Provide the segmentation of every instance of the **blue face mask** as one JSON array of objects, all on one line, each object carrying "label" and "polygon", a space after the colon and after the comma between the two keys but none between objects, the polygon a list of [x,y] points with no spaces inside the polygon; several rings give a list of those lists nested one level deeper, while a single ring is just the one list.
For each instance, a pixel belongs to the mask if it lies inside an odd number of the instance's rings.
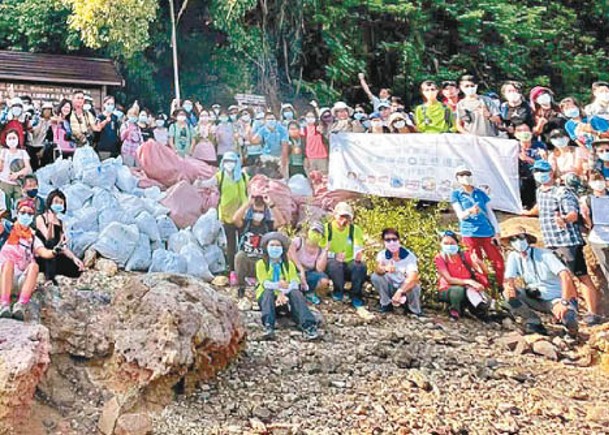
[{"label": "blue face mask", "polygon": [[275,120],[268,120],[267,119],[266,124],[269,128],[274,129],[276,127],[277,121]]},{"label": "blue face mask", "polygon": [[457,245],[446,244],[442,244],[441,249],[442,247],[442,252],[447,255],[453,255],[457,254],[459,250],[459,246]]},{"label": "blue face mask", "polygon": [[187,112],[191,112],[193,108],[192,104],[186,104],[183,107]]},{"label": "blue face mask", "polygon": [[65,205],[56,203],[51,205],[51,209],[55,214],[59,214],[64,212],[64,206]]},{"label": "blue face mask", "polygon": [[365,113],[357,112],[353,115],[353,116],[355,120],[361,121],[365,115],[363,114]]},{"label": "blue face mask", "polygon": [[114,112],[115,106],[114,104],[106,104],[104,107],[107,112],[110,113]]},{"label": "blue face mask", "polygon": [[541,184],[545,184],[551,181],[551,176],[549,172],[535,172],[534,174],[534,178],[537,183]]},{"label": "blue face mask", "polygon": [[511,241],[511,246],[518,252],[524,252],[528,249],[529,245],[527,240],[525,239],[518,239],[512,242]]},{"label": "blue face mask", "polygon": [[113,113],[117,118],[119,120],[123,118],[124,114],[122,111],[118,110],[114,111]]},{"label": "blue face mask", "polygon": [[283,248],[280,246],[268,246],[267,250],[268,254],[271,259],[278,259],[282,256],[283,252]]},{"label": "blue face mask", "polygon": [[131,116],[128,118],[129,122],[134,123],[136,123],[138,121],[138,117]]},{"label": "blue face mask", "polygon": [[32,224],[34,216],[30,214],[26,213],[19,213],[18,216],[18,223],[22,225],[28,227]]},{"label": "blue face mask", "polygon": [[294,113],[290,111],[285,111],[283,114],[285,119],[288,120],[292,120],[294,116]]}]

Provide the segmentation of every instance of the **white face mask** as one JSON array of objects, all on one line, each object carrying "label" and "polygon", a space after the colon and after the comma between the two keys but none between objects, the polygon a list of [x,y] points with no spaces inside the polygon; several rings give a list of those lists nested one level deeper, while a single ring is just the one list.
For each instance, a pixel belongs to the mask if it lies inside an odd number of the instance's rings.
[{"label": "white face mask", "polygon": [[606,189],[606,185],[605,181],[600,180],[596,180],[594,181],[590,181],[589,184],[591,188],[595,191],[602,191]]},{"label": "white face mask", "polygon": [[22,114],[23,110],[21,107],[17,106],[11,108],[11,113],[12,111],[13,116],[18,117]]},{"label": "white face mask", "polygon": [[19,140],[18,138],[10,137],[11,138],[6,138],[6,143],[9,148],[13,149],[17,148],[19,144]]},{"label": "white face mask", "polygon": [[86,111],[90,111],[92,107],[91,104],[84,104],[83,106],[83,110]]},{"label": "white face mask", "polygon": [[465,186],[469,186],[473,185],[473,176],[469,175],[464,175],[456,177],[459,184]]},{"label": "white face mask", "polygon": [[515,104],[521,101],[522,95],[517,92],[509,92],[511,93],[507,93],[506,96],[507,101],[513,104]]},{"label": "white face mask", "polygon": [[529,245],[527,240],[525,239],[518,239],[516,240],[511,242],[511,246],[518,252],[525,252],[527,249]]},{"label": "white face mask", "polygon": [[549,93],[544,93],[546,94],[543,94],[537,98],[537,103],[541,105],[542,106],[548,106],[551,104],[552,98]]},{"label": "white face mask", "polygon": [[551,139],[551,142],[555,147],[560,148],[565,148],[569,143],[569,138],[567,137],[559,137],[557,138]]},{"label": "white face mask", "polygon": [[248,115],[244,115],[241,117],[241,121],[245,123],[249,123],[251,121],[251,117]]},{"label": "white face mask", "polygon": [[404,128],[406,125],[407,124],[403,121],[398,121],[394,123],[394,127],[398,129]]},{"label": "white face mask", "polygon": [[471,96],[476,94],[477,92],[477,86],[473,86],[473,87],[462,88],[463,93],[467,96]]},{"label": "white face mask", "polygon": [[314,124],[316,120],[316,118],[314,117],[306,117],[306,120],[307,124]]},{"label": "white face mask", "polygon": [[224,163],[223,167],[225,171],[229,172],[229,173],[234,171],[236,164],[235,162],[230,162],[228,161]]}]

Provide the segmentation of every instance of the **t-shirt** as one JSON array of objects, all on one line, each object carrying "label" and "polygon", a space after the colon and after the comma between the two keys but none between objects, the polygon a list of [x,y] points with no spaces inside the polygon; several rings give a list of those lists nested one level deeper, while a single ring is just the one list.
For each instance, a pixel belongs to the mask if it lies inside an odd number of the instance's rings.
[{"label": "t-shirt", "polygon": [[172,123],[169,128],[168,135],[170,138],[174,138],[174,146],[179,155],[184,156],[189,154],[194,134],[193,128],[188,124],[181,126],[176,123]]},{"label": "t-shirt", "polygon": [[17,244],[10,244],[5,242],[0,251],[0,267],[10,260],[15,266],[15,272],[19,275],[25,271],[29,265],[35,261],[33,253],[37,250],[44,247],[43,243],[38,237],[33,236],[31,240],[21,238]]},{"label": "t-shirt", "polygon": [[416,107],[415,112],[415,123],[419,132],[424,133],[444,133],[449,131],[451,127],[452,114],[450,110],[439,101],[436,101],[429,105],[423,104]]},{"label": "t-shirt", "polygon": [[527,288],[539,289],[542,300],[551,301],[562,297],[561,283],[559,275],[562,271],[567,270],[566,266],[558,259],[554,253],[546,249],[536,248],[529,248],[526,252],[526,258],[523,258],[521,254],[516,252],[511,252],[508,257],[506,264],[505,279],[522,278]]},{"label": "t-shirt", "polygon": [[28,154],[25,150],[21,149],[17,149],[15,153],[11,153],[7,148],[0,150],[0,159],[3,163],[3,167],[0,173],[0,181],[12,185],[18,185],[18,181],[10,181],[9,176],[12,172],[10,169],[11,163],[19,159],[23,160],[25,164],[25,162],[29,162],[30,158]]},{"label": "t-shirt", "polygon": [[329,229],[330,224],[332,228],[332,238],[329,244],[328,252],[334,255],[341,253],[345,253],[345,262],[349,262],[353,261],[356,252],[360,250],[364,246],[363,241],[363,233],[361,228],[357,225],[353,224],[353,240],[349,240],[350,227],[348,224],[342,231],[338,228],[337,223],[333,221],[332,223],[326,225],[326,229],[324,237],[319,246],[323,248],[328,247]]},{"label": "t-shirt", "polygon": [[266,219],[260,225],[256,225],[252,222],[248,222],[244,219],[244,228],[241,236],[240,249],[242,251],[250,258],[262,258],[264,253],[263,247],[261,245],[262,237],[267,233],[273,230],[273,221]]},{"label": "t-shirt", "polygon": [[262,139],[263,149],[263,154],[275,157],[281,157],[282,151],[282,144],[287,143],[289,139],[286,128],[282,124],[277,124],[274,130],[270,130],[265,124],[256,134]]},{"label": "t-shirt", "polygon": [[469,237],[491,237],[495,235],[495,230],[487,214],[486,209],[490,199],[486,193],[480,189],[475,188],[470,195],[463,188],[452,191],[450,202],[452,204],[458,203],[464,211],[478,204],[480,211],[478,214],[465,217],[460,222],[460,229],[462,236]]},{"label": "t-shirt", "polygon": [[463,121],[465,130],[469,133],[474,135],[481,136],[494,137],[498,135],[496,125],[484,114],[488,112],[492,116],[498,116],[499,112],[489,99],[483,96],[478,96],[474,99],[470,98],[465,98],[460,101],[457,106],[457,119]]},{"label": "t-shirt", "polygon": [[290,145],[289,164],[293,166],[304,166],[304,154],[303,143],[302,139],[290,139]]},{"label": "t-shirt", "polygon": [[405,281],[407,276],[413,273],[418,273],[418,268],[417,257],[410,251],[404,248],[400,248],[399,256],[398,260],[393,259],[393,254],[386,250],[383,250],[378,253],[376,259],[377,263],[386,266],[391,265],[395,267],[395,272],[387,273],[385,275],[390,281],[394,287],[398,287]]},{"label": "t-shirt", "polygon": [[[469,279],[473,279],[472,274],[470,270],[473,270],[473,263],[471,259],[471,254],[469,251],[462,254],[467,264],[464,263],[461,254],[450,256],[442,254],[437,254],[434,260],[437,272],[446,271],[451,277],[464,280]],[[451,285],[442,275],[438,273],[438,287],[439,291],[444,291],[451,287]]]},{"label": "t-shirt", "polygon": [[[97,145],[97,150],[103,152],[108,152],[118,154],[120,151],[120,124],[116,115],[112,114],[111,116],[111,120],[99,133],[99,139]],[[97,123],[100,123],[106,120],[106,115],[101,114],[97,116]]]},{"label": "t-shirt", "polygon": [[305,244],[306,243],[302,237],[296,237],[292,242],[292,246],[294,247],[298,260],[303,267],[307,270],[314,270],[316,267],[317,261],[322,250],[318,248],[314,254],[308,253]]},{"label": "t-shirt", "polygon": [[218,188],[221,193],[220,203],[218,207],[219,219],[225,223],[233,223],[233,217],[235,213],[247,200],[247,186],[248,178],[246,174],[242,174],[242,179],[234,182],[233,177],[228,176],[223,172],[217,172],[215,176],[218,186]]}]

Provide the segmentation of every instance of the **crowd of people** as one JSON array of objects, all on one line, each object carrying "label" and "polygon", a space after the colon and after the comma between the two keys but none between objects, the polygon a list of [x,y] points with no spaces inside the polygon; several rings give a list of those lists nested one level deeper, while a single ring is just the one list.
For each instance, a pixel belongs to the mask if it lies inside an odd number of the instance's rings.
[{"label": "crowd of people", "polygon": [[490,195],[475,185],[475,168],[458,167],[450,201],[460,225],[459,233],[442,231],[436,259],[439,299],[447,303],[450,317],[457,321],[465,311],[484,319],[490,306],[488,291],[491,285],[489,265],[512,313],[524,317],[527,332],[546,333],[535,311],[550,312],[573,335],[577,333],[578,288],[586,305],[585,324],[600,324],[599,290],[589,276],[583,246],[589,242],[605,277],[609,278],[609,222],[607,211],[609,168],[609,82],[595,82],[591,89],[591,101],[583,107],[573,96],[557,100],[553,90],[537,85],[525,96],[521,83],[506,81],[499,92],[480,93],[476,77],[464,74],[458,81],[423,81],[419,87],[422,103],[410,110],[386,88],[373,95],[363,73],[358,81],[371,102],[350,106],[341,100],[326,108],[313,101],[299,112],[293,104],[282,104],[277,112],[264,108],[214,104],[207,108],[191,100],[173,101],[168,115],[141,108],[137,101],[127,108],[106,95],[100,108],[94,108],[92,99],[81,91],[55,105],[47,102],[36,108],[27,95],[0,102],[0,189],[3,214],[0,295],[0,317],[11,316],[10,297],[13,284],[22,288],[11,315],[23,319],[23,309],[34,289],[39,267],[50,282],[59,273],[75,277],[84,266],[68,249],[61,219],[67,204],[60,190],[40,199],[34,171],[60,157],[69,157],[79,146],[92,145],[102,160],[120,155],[127,166],[138,167],[137,149],[149,139],[178,153],[219,167],[213,178],[197,181],[198,187],[215,187],[219,190],[218,212],[227,236],[227,272],[243,298],[251,278],[255,277],[255,295],[261,308],[266,337],[273,337],[277,310],[289,312],[310,340],[318,336],[316,321],[307,304],[320,304],[320,291],[332,285],[332,299],[341,301],[348,287],[352,305],[359,310],[365,309],[362,289],[368,278],[380,296],[379,312],[386,313],[400,307],[415,315],[422,315],[421,290],[416,254],[406,247],[408,241],[393,228],[385,228],[380,236],[384,244],[370,278],[363,258],[364,236],[349,203],[338,203],[327,222],[302,222],[300,235],[291,241],[274,224],[286,221],[269,197],[252,195],[247,191],[252,167],[263,161],[276,161],[282,178],[328,171],[330,134],[344,132],[372,134],[465,134],[518,140],[521,195],[526,215],[539,216],[545,249],[532,246],[538,240],[524,229],[501,235]]}]

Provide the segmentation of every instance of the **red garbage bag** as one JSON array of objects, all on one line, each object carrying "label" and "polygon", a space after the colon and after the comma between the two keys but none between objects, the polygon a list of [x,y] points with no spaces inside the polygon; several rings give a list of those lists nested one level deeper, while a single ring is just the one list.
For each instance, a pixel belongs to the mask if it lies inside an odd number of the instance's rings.
[{"label": "red garbage bag", "polygon": [[160,203],[164,206],[170,209],[170,217],[178,227],[182,229],[193,225],[203,212],[205,204],[203,198],[198,189],[186,181],[181,181],[166,191],[166,195]]},{"label": "red garbage bag", "polygon": [[137,155],[142,169],[150,179],[157,181],[166,187],[170,187],[182,180],[193,182],[197,179],[210,179],[218,169],[202,161],[187,157],[185,158],[180,157],[174,150],[169,147],[164,146],[151,139],[141,145],[137,151]]}]

